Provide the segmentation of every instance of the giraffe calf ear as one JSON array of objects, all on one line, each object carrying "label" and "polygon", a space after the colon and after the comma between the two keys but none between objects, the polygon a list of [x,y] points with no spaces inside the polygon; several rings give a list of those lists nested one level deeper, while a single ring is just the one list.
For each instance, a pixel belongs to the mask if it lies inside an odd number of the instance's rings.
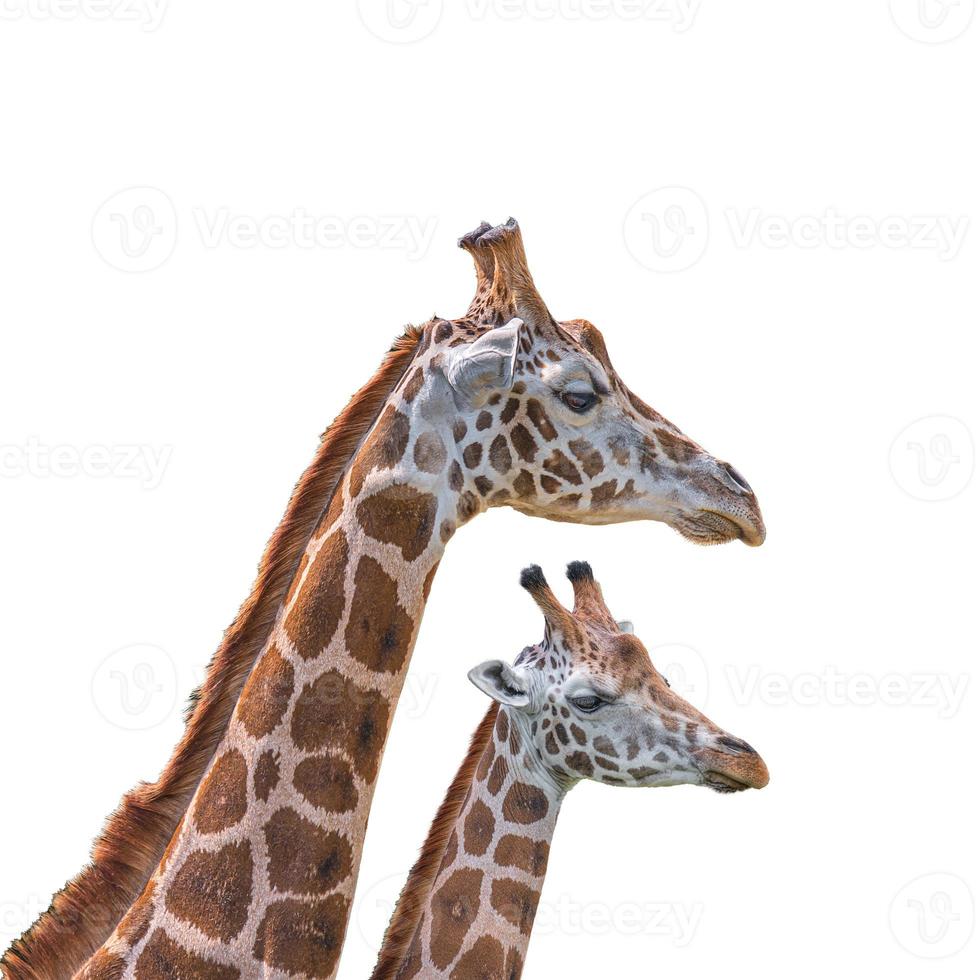
[{"label": "giraffe calf ear", "polygon": [[633,634],[635,631],[633,622],[629,620],[617,621],[617,627],[622,633]]},{"label": "giraffe calf ear", "polygon": [[514,667],[501,660],[491,660],[474,667],[468,674],[470,681],[479,689],[499,703],[521,708],[527,707],[530,703],[530,685],[527,673],[524,669]]},{"label": "giraffe calf ear", "polygon": [[483,405],[492,394],[499,392],[509,391],[513,384],[516,360],[520,346],[520,335],[524,321],[514,317],[506,325],[488,330],[470,344],[456,348],[453,352],[446,368],[446,375],[458,406],[473,408]]}]

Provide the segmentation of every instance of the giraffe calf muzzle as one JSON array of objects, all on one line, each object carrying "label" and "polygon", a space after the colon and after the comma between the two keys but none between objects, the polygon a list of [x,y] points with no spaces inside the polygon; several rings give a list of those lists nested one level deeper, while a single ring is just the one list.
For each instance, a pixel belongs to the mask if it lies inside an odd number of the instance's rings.
[{"label": "giraffe calf muzzle", "polygon": [[751,788],[756,789],[764,788],[769,783],[769,772],[763,759],[751,746],[739,739],[728,736],[722,736],[717,741],[718,748],[703,750],[699,755],[698,762],[704,784],[717,792],[726,793],[736,792]]}]

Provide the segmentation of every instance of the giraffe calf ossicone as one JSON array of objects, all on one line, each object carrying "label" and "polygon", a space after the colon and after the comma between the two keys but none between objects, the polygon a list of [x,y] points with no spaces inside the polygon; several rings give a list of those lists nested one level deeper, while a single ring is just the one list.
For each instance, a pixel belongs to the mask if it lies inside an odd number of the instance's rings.
[{"label": "giraffe calf ossicone", "polygon": [[516,980],[521,975],[559,810],[569,789],[584,778],[618,786],[704,785],[724,794],[766,786],[770,778],[764,761],[751,746],[721,729],[672,691],[627,623],[615,622],[588,564],[576,561],[567,567],[575,592],[574,610],[566,610],[554,596],[537,565],[524,570],[521,580],[545,616],[544,641],[523,651],[513,666],[502,660],[487,661],[470,671],[470,680],[495,701],[473,738],[470,750],[447,795],[396,908],[372,980],[446,977],[455,980]]}]

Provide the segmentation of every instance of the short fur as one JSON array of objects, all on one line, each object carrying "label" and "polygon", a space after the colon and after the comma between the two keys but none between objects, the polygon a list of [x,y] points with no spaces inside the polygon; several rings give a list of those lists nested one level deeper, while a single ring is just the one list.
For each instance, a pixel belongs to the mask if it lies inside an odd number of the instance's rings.
[{"label": "short fur", "polygon": [[451,831],[457,820],[477,766],[491,738],[499,707],[498,702],[493,702],[473,736],[468,750],[431,825],[427,838],[402,890],[385,934],[377,963],[369,980],[393,980],[411,942],[443,857]]},{"label": "short fur", "polygon": [[195,693],[183,736],[156,783],[142,783],[125,795],[93,846],[91,862],[55,896],[50,907],[21,938],[15,941],[0,962],[6,980],[62,980],[69,977],[105,942],[124,914],[140,894],[171,839],[213,755],[256,658],[268,638],[301,557],[346,468],[414,356],[425,328],[409,327],[395,343],[376,373],[356,394],[324,434],[314,458],[295,487],[284,516],[267,545],[252,590],[211,661],[202,687]]}]

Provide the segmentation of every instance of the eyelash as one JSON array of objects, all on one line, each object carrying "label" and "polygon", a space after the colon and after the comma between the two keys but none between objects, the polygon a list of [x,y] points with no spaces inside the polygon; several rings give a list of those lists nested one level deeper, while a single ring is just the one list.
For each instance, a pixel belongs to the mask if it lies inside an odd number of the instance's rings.
[{"label": "eyelash", "polygon": [[[591,696],[572,699],[572,703],[580,710],[586,713],[593,713],[604,703],[597,697]],[[588,706],[582,703],[588,701]]]}]

